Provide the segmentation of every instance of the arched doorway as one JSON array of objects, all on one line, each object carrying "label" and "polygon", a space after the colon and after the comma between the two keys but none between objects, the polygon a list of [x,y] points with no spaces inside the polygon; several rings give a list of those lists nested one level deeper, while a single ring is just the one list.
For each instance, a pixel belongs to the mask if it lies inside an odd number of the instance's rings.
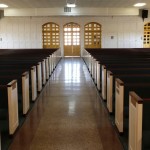
[{"label": "arched doorway", "polygon": [[80,25],[76,23],[71,22],[64,25],[64,56],[80,56]]}]

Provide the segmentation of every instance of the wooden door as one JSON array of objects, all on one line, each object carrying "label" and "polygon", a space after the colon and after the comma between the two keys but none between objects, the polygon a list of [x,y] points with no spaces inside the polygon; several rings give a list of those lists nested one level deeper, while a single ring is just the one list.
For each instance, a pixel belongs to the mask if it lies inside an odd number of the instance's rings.
[{"label": "wooden door", "polygon": [[64,56],[80,56],[80,26],[76,23],[70,22],[72,23],[66,23],[68,24],[64,25]]}]

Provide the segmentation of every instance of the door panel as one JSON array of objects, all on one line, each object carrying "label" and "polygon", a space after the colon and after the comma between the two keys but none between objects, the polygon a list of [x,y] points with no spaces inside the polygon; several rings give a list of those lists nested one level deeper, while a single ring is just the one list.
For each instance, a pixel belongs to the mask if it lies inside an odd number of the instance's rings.
[{"label": "door panel", "polygon": [[68,45],[70,46],[64,45],[64,56],[72,56],[72,46]]},{"label": "door panel", "polygon": [[73,47],[73,56],[80,56],[80,46],[78,45],[76,46],[75,44]]}]

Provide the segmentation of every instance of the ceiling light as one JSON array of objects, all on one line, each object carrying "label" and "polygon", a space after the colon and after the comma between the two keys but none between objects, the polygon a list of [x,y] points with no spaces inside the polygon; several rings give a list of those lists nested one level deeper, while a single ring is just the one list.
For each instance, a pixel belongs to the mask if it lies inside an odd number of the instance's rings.
[{"label": "ceiling light", "polygon": [[5,4],[0,4],[0,8],[7,8],[9,6]]},{"label": "ceiling light", "polygon": [[146,5],[146,3],[137,3],[133,5],[136,7],[141,7]]},{"label": "ceiling light", "polygon": [[73,3],[74,4],[67,3],[67,7],[75,7],[77,6]]}]

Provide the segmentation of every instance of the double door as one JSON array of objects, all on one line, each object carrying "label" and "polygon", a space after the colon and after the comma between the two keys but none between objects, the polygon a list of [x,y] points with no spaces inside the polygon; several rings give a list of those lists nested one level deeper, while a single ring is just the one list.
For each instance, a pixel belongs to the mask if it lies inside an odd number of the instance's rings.
[{"label": "double door", "polygon": [[70,22],[72,23],[66,23],[68,24],[64,25],[64,56],[80,56],[80,26],[76,23]]}]

